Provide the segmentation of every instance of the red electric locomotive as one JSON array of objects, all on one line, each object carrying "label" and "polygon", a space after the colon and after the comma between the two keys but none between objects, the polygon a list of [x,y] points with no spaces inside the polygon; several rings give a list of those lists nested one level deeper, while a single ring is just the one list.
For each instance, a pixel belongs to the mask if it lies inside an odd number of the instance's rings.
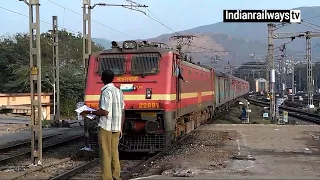
[{"label": "red electric locomotive", "polygon": [[[124,136],[120,141],[119,150],[127,152],[147,152],[151,153],[160,151],[178,137],[188,133],[210,119],[214,112],[215,96],[214,92],[215,88],[215,74],[213,69],[202,67],[191,62],[186,61],[180,56],[179,52],[161,43],[154,43],[130,41],[124,41],[121,48],[114,40],[112,43],[112,49],[91,54],[89,60],[87,79],[85,94],[85,104],[94,108],[98,108],[100,89],[103,85],[100,76],[104,70],[109,69],[115,73],[114,85],[122,90],[124,94],[125,104],[125,122],[123,132]],[[85,129],[88,133],[91,146],[97,143],[97,120],[90,121],[86,119]]]}]

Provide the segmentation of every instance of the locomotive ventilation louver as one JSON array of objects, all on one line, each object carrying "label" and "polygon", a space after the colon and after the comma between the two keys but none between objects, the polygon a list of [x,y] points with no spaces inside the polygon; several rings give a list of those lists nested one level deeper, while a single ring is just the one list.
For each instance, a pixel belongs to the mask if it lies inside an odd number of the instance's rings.
[{"label": "locomotive ventilation louver", "polygon": [[152,134],[150,133],[155,133],[159,127],[159,125],[157,121],[154,121],[150,120],[146,122],[145,127],[146,132]]}]

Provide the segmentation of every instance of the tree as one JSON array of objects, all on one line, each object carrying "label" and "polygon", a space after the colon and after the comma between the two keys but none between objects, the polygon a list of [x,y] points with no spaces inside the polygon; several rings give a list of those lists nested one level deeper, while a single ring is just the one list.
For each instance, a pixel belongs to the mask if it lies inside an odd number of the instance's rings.
[{"label": "tree", "polygon": [[[76,106],[76,102],[81,101],[81,96],[84,91],[82,61],[82,48],[83,50],[82,42],[83,42],[81,33],[75,34],[68,32],[65,30],[58,31],[59,37],[59,47],[60,69],[60,87],[61,113],[68,116],[72,115]],[[0,80],[4,83],[0,83],[0,91],[4,93],[25,92],[30,92],[29,63],[30,65],[29,54],[29,34],[19,33],[12,36],[4,36],[0,38]],[[50,33],[41,33],[41,52],[42,74],[42,92],[52,92],[52,88],[50,84],[44,80],[47,72],[50,76],[52,73],[52,54],[53,50],[52,45],[52,37]],[[104,48],[93,43],[92,44],[92,50],[93,52],[102,50]]]}]

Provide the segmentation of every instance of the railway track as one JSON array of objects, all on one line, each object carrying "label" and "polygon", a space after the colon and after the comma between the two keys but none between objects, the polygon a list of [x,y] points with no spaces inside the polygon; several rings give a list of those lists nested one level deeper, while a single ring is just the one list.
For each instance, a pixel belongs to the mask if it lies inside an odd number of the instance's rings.
[{"label": "railway track", "polygon": [[[281,110],[285,110],[289,112],[289,116],[295,117],[305,121],[311,122],[316,124],[320,124],[320,115],[318,114],[308,112],[304,111],[301,109],[294,108],[281,105],[279,108]],[[250,103],[255,105],[262,106],[266,106],[270,105],[270,102],[265,102],[252,99],[249,98]]]},{"label": "railway track", "polygon": [[[24,141],[26,142],[22,142],[3,147],[0,150],[1,154],[0,155],[0,164],[5,164],[9,161],[31,154],[31,150],[30,146],[27,145],[30,144],[30,141]],[[71,141],[77,140],[83,137],[83,131],[79,130],[78,129],[79,133],[75,135],[71,135],[67,136],[63,134],[59,135],[51,135],[43,138],[43,148],[44,152],[45,150],[59,146]]]},{"label": "railway track", "polygon": [[[162,151],[150,157],[150,155],[145,156],[139,160],[120,160],[120,162],[122,170],[121,178],[124,180],[134,178],[135,174],[139,173],[140,171],[144,170],[144,168],[151,164],[157,159],[161,158],[163,156],[172,149],[181,143],[185,139],[191,134],[187,134],[169,146],[167,147]],[[70,179],[74,180],[87,179],[101,179],[100,174],[101,176],[101,170],[99,164],[98,166],[99,160],[100,159],[93,159],[91,160],[86,162],[72,169],[59,174],[54,177],[50,178],[52,180],[65,180]],[[147,158],[146,161],[142,159]]]},{"label": "railway track", "polygon": [[[0,147],[0,154],[6,153],[11,150],[14,149],[19,148],[25,146],[27,146],[31,144],[31,141],[29,140],[19,140],[21,141],[16,141],[7,143],[1,146]],[[43,140],[55,137],[56,136],[61,135],[59,134],[55,134],[51,135],[43,136]]]},{"label": "railway track", "polygon": [[[8,152],[11,152],[6,154],[5,153],[6,157],[3,156],[0,162],[3,164],[0,168],[0,178],[15,180],[13,179],[49,179],[50,174],[53,175],[60,171],[64,171],[69,168],[73,167],[83,162],[84,161],[73,160],[72,156],[82,145],[82,141],[78,141],[83,138],[83,131],[79,130],[66,133],[61,135],[53,136],[47,139],[43,143],[43,165],[39,166],[33,166],[30,164],[30,160],[27,155],[30,155],[30,146],[28,149],[22,148],[14,148]],[[7,162],[6,165],[2,163]]]}]

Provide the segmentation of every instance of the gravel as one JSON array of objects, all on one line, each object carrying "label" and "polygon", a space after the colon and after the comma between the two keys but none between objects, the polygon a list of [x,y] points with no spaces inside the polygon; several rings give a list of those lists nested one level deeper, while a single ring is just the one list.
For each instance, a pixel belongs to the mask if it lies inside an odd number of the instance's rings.
[{"label": "gravel", "polygon": [[0,124],[0,134],[2,134],[4,132],[18,132],[23,131],[30,130],[30,127],[26,126],[28,125],[22,124]]},{"label": "gravel", "polygon": [[135,177],[155,175],[156,174],[161,174],[171,176],[183,177],[187,177],[192,176],[201,172],[202,171],[210,171],[226,167],[225,161],[235,153],[232,149],[224,148],[224,143],[237,137],[235,131],[226,131],[222,132],[212,131],[203,131],[195,130],[183,140],[180,144],[173,148],[162,157],[156,160],[146,167],[144,171],[139,173],[135,175]]},{"label": "gravel", "polygon": [[[82,173],[75,176],[76,177],[70,178],[75,180],[78,179],[101,179],[102,170],[101,169],[100,165],[96,166],[94,166],[94,167],[87,170]],[[121,168],[122,171],[121,174],[128,172],[129,172],[136,166],[140,163],[144,161],[142,160],[120,160]]]},{"label": "gravel", "polygon": [[[43,159],[42,164],[45,166],[49,164],[56,163],[63,159],[67,158],[76,153],[79,149],[83,147],[83,141],[75,141],[77,142],[67,143],[61,147],[48,150],[43,152]],[[31,162],[30,161],[30,157],[21,157],[21,158],[13,159],[15,160],[8,163],[4,166],[0,167],[0,176],[6,176],[11,177],[32,170],[33,166],[30,166]],[[70,160],[63,163],[57,164],[39,171],[32,173],[28,174],[27,177],[37,177],[37,178],[50,176],[56,173],[59,173],[82,162],[80,161],[76,161]],[[53,143],[53,141],[60,141],[61,139],[65,139],[83,133],[83,130],[74,130],[76,131],[71,131],[63,135],[58,136],[54,138],[49,138],[49,141],[44,141],[44,145],[49,143]],[[23,152],[23,150],[30,150],[30,147],[25,147],[14,151],[18,152]],[[26,177],[21,178],[25,179]]]}]

